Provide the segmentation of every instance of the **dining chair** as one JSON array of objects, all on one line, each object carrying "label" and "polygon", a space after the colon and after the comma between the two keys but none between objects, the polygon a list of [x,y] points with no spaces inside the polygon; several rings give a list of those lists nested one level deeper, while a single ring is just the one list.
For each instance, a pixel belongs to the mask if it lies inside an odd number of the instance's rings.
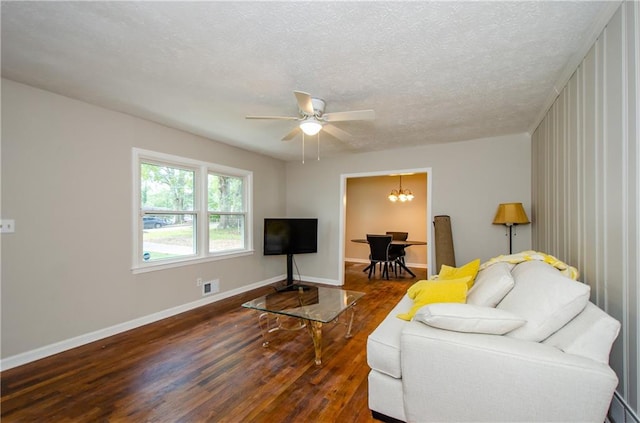
[{"label": "dining chair", "polygon": [[400,256],[390,252],[390,248],[392,239],[392,235],[379,235],[367,234],[367,238],[370,248],[370,255],[369,280],[374,273],[375,275],[375,268],[378,263],[382,266],[382,277],[389,280],[389,268],[392,266],[397,278],[397,270],[395,264],[395,262]]},{"label": "dining chair", "polygon": [[[390,253],[398,256],[398,260],[402,262],[406,266],[405,259],[406,253],[405,246],[399,245],[390,245]],[[387,231],[386,234],[392,236],[392,240],[396,240],[405,241],[408,239],[408,232],[401,232]],[[402,272],[402,267],[400,267],[400,271]]]}]

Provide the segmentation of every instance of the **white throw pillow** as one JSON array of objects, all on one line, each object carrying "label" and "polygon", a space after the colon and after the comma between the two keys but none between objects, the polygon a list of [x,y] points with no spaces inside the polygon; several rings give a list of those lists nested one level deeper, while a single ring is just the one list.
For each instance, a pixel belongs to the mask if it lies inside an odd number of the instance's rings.
[{"label": "white throw pillow", "polygon": [[459,303],[434,303],[421,308],[415,315],[414,320],[419,321],[433,327],[448,330],[461,332],[491,334],[502,335],[521,326],[526,323],[524,319],[514,314],[504,310],[499,310],[495,308]]},{"label": "white throw pillow", "polygon": [[498,262],[480,271],[477,275],[474,284],[467,294],[467,304],[470,304],[489,307],[495,307],[507,294],[513,287],[515,283],[510,271],[514,265],[503,262]]},{"label": "white throw pillow", "polygon": [[621,326],[619,322],[592,303],[588,302],[584,310],[562,328],[545,340],[543,343],[558,348],[567,353],[586,357],[605,364],[609,364],[609,357],[612,345],[619,333]]},{"label": "white throw pillow", "polygon": [[509,311],[526,319],[526,323],[521,327],[507,334],[507,336],[524,340],[538,342],[544,340],[571,320],[584,309],[589,299],[590,287],[583,283],[575,281],[562,275],[557,269],[542,261],[528,261],[517,265],[512,272],[515,282],[515,286],[498,305],[498,309]]}]

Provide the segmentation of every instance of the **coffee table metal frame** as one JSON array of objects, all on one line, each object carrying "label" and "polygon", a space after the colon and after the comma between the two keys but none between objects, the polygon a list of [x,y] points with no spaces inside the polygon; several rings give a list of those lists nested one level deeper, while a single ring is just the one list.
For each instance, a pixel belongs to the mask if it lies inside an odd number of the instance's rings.
[{"label": "coffee table metal frame", "polygon": [[[340,322],[348,327],[344,338],[351,338],[356,302],[366,294],[361,292],[344,290],[337,288],[316,287],[310,285],[306,288],[292,291],[277,292],[257,298],[241,305],[257,311],[259,324],[263,338],[263,347],[269,347],[269,334],[279,330],[297,331],[306,328],[313,341],[315,353],[315,364],[319,366],[322,362],[322,330],[323,324],[332,322],[337,323],[344,312],[348,312],[349,316],[346,322]],[[283,323],[282,316],[298,319],[295,324],[288,326]]]}]

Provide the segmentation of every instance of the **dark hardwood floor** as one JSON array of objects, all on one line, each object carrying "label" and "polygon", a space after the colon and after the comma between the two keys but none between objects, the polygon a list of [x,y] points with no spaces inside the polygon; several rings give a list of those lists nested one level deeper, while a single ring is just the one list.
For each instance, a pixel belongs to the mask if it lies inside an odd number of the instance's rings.
[{"label": "dark hardwood floor", "polygon": [[244,302],[274,289],[265,287],[34,362],[1,373],[1,422],[358,422],[374,422],[367,404],[367,386],[366,339],[413,282],[426,277],[425,269],[412,269],[418,276],[387,280],[376,278],[368,280],[362,264],[347,264],[344,288],[367,293],[358,303],[352,339],[344,339],[345,325],[328,324],[323,327],[323,363],[319,366],[314,365],[314,350],[311,338],[306,330],[293,332],[279,331],[273,334],[269,347],[263,348],[256,312],[240,306]]}]

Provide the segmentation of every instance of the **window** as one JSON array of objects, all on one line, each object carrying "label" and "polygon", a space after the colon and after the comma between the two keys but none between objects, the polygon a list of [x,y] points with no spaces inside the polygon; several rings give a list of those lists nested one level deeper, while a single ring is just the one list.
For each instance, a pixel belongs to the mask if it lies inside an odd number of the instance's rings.
[{"label": "window", "polygon": [[134,271],[154,270],[201,261],[214,260],[232,256],[251,253],[252,237],[247,222],[251,222],[249,194],[251,190],[252,172],[144,150],[134,149],[134,254],[133,265]]},{"label": "window", "polygon": [[244,249],[245,243],[244,230],[246,218],[244,211],[243,178],[219,174],[209,173],[208,178],[208,210],[209,232],[209,252],[213,253],[222,251]]}]

